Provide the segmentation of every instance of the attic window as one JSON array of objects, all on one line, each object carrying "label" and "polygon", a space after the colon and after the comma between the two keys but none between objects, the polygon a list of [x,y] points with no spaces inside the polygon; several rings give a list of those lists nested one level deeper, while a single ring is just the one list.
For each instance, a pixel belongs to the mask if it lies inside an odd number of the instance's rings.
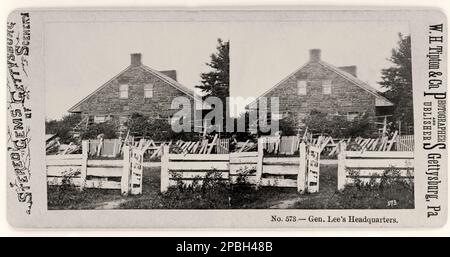
[{"label": "attic window", "polygon": [[124,125],[128,120],[128,116],[124,115],[120,116],[119,117],[119,123],[120,125]]},{"label": "attic window", "polygon": [[322,85],[323,89],[323,94],[331,94],[331,82],[330,80],[327,80],[323,81]]},{"label": "attic window", "polygon": [[306,92],[307,82],[304,80],[298,80],[297,83],[298,95],[306,95],[307,90]]},{"label": "attic window", "polygon": [[153,84],[145,84],[144,89],[144,97],[147,98],[152,98],[153,96]]},{"label": "attic window", "polygon": [[128,99],[128,88],[129,88],[128,84],[121,84],[120,87],[119,92],[120,90],[119,94],[119,98],[124,99]]},{"label": "attic window", "polygon": [[103,115],[95,115],[94,118],[94,123],[98,124],[101,123],[106,122],[107,120],[107,116]]}]

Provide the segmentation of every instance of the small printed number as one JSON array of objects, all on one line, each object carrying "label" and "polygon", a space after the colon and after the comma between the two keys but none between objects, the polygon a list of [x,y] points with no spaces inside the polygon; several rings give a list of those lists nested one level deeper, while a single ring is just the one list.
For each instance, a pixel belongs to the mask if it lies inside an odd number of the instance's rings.
[{"label": "small printed number", "polygon": [[286,222],[296,222],[297,221],[296,216],[286,216]]}]

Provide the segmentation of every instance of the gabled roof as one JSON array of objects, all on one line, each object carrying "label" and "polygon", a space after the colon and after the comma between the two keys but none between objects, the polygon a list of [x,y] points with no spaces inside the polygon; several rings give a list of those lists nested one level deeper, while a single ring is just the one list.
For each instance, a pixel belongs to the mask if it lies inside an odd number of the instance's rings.
[{"label": "gabled roof", "polygon": [[141,67],[145,70],[160,78],[162,80],[166,82],[184,93],[192,97],[195,97],[194,91],[186,87],[168,76],[147,66],[143,65]]},{"label": "gabled roof", "polygon": [[153,74],[169,84],[173,86],[184,93],[192,97],[196,102],[200,101],[201,104],[202,102],[201,109],[208,109],[212,108],[210,104],[205,101],[203,101],[201,97],[194,92],[193,90],[186,87],[170,77],[159,71],[157,71],[147,66],[143,65],[140,67],[142,67],[147,71]]},{"label": "gabled roof", "polygon": [[56,134],[45,134],[45,140],[46,142],[56,137]]},{"label": "gabled roof", "polygon": [[[383,106],[393,106],[394,104],[380,94],[380,92],[351,74],[332,65],[322,61],[313,62],[319,64],[325,68],[337,74],[368,92],[376,97],[376,102]],[[309,61],[298,69],[286,77],[281,81],[269,89],[256,99],[247,105],[245,109],[251,108],[251,105],[257,103],[258,99],[265,96],[283,83],[302,69],[312,61]]]},{"label": "gabled roof", "polygon": [[247,105],[246,104],[246,109],[248,108],[255,103],[257,103],[258,99],[265,96],[279,86],[291,77],[304,68],[309,62],[308,62],[287,76],[282,80],[272,87],[264,92],[261,96],[257,97],[257,98]]},{"label": "gabled roof", "polygon": [[[150,68],[144,65],[139,65],[141,66],[136,66],[138,67],[143,69],[143,70],[148,72],[159,78],[187,95],[191,97],[195,100],[201,100],[201,98],[194,93],[194,91],[188,88],[176,81],[171,78],[160,72]],[[109,80],[90,94],[84,98],[68,110],[68,112],[78,112],[82,111],[79,108],[83,102],[84,102],[94,95],[102,89],[109,85],[109,83],[130,69],[130,68],[134,67],[130,65],[125,69],[111,79]]]},{"label": "gabled roof", "polygon": [[356,85],[375,96],[378,100],[380,100],[390,106],[394,105],[393,103],[380,94],[380,92],[371,86],[356,77],[349,73],[332,65],[322,61],[317,62],[323,66],[323,67],[336,73],[342,77],[352,82]]}]

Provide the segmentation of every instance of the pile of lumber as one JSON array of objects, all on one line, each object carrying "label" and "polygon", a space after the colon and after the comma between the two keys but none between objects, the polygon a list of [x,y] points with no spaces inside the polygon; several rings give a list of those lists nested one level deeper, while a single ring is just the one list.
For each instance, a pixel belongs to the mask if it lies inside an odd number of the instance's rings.
[{"label": "pile of lumber", "polygon": [[309,141],[309,144],[314,146],[318,148],[319,148],[319,152],[322,152],[325,148],[326,147],[330,144],[334,144],[333,138],[330,136],[319,136],[319,137],[312,139],[310,143]]},{"label": "pile of lumber", "polygon": [[218,134],[216,134],[210,143],[208,139],[204,139],[199,141],[185,141],[179,140],[172,146],[170,150],[172,153],[183,154],[209,154],[213,153],[213,149],[217,146]]},{"label": "pile of lumber", "polygon": [[78,151],[79,151],[81,146],[71,142],[68,144],[62,144],[60,143],[58,138],[54,139],[47,142],[46,147],[46,154],[52,154],[61,155],[68,154],[72,154]]},{"label": "pile of lumber", "polygon": [[264,149],[266,153],[273,154],[290,155],[294,155],[295,152],[298,151],[301,140],[298,136],[267,136],[261,138],[262,142],[263,149]]},{"label": "pile of lumber", "polygon": [[337,155],[339,152],[339,144],[345,142],[347,145],[347,150],[356,151],[391,151],[395,149],[393,147],[397,140],[398,135],[398,131],[394,131],[396,132],[391,136],[393,137],[384,136],[376,138],[364,138],[360,137],[354,138],[342,139],[332,145],[332,149],[329,154],[329,156]]},{"label": "pile of lumber", "polygon": [[235,152],[245,152],[257,150],[257,143],[252,142],[249,138],[246,142],[239,142],[234,139],[234,142],[236,146],[235,148]]},{"label": "pile of lumber", "polygon": [[168,144],[169,148],[172,144],[172,141],[166,142],[160,142],[158,143],[151,139],[149,140],[144,139],[140,139],[138,142],[134,142],[133,145],[137,150],[144,154],[148,153],[150,159],[153,159],[161,157],[163,150],[163,146]]},{"label": "pile of lumber", "polygon": [[55,139],[48,140],[46,143],[46,153],[49,154],[54,153],[58,153],[59,151],[60,145],[59,138],[55,138]]},{"label": "pile of lumber", "polygon": [[76,144],[72,142],[68,143],[70,144],[61,144],[59,148],[59,150],[60,150],[58,154],[61,155],[68,154],[72,154],[80,150],[81,148],[81,146]]},{"label": "pile of lumber", "polygon": [[333,157],[339,153],[339,145],[345,142],[347,145],[347,150],[356,151],[390,151],[394,150],[394,144],[396,144],[398,136],[398,131],[395,131],[391,137],[387,136],[383,136],[376,138],[368,138],[358,137],[352,138],[352,137],[340,139],[334,139],[330,136],[323,136],[313,137],[312,133],[304,132],[303,139],[307,144],[316,146],[322,151],[325,149],[329,150],[328,155]]}]

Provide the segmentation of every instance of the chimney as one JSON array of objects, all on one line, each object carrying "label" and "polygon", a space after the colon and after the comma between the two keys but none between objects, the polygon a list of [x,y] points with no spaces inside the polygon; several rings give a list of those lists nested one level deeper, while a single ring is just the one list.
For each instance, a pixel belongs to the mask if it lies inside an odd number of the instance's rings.
[{"label": "chimney", "polygon": [[348,73],[349,73],[355,77],[357,77],[357,66],[353,65],[351,66],[347,66],[339,67],[339,69],[340,69]]},{"label": "chimney", "polygon": [[141,58],[142,57],[141,53],[132,53],[131,56],[131,66],[134,67],[140,66],[142,65]]},{"label": "chimney", "polygon": [[310,49],[309,54],[310,52],[310,61],[313,62],[317,62],[321,60],[321,50],[319,49]]},{"label": "chimney", "polygon": [[177,74],[176,70],[164,70],[166,71],[161,71],[159,72],[170,78],[176,81],[177,81]]}]

